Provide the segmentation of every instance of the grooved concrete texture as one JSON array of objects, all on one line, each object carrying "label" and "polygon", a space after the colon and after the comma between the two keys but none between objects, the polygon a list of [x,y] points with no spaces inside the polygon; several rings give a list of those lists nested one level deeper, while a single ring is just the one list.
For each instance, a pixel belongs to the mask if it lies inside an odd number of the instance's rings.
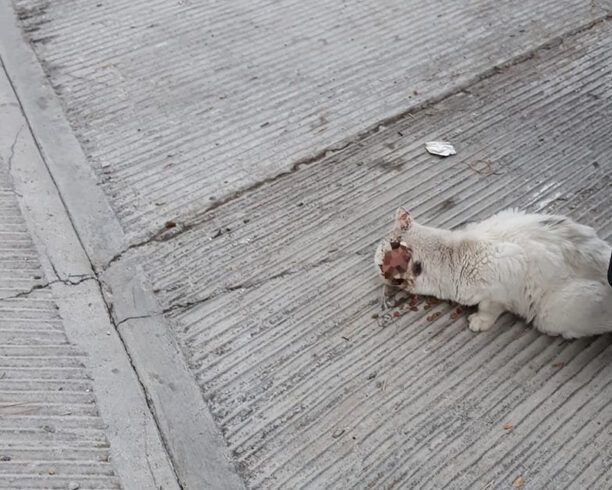
[{"label": "grooved concrete texture", "polygon": [[87,0],[76,6],[72,0],[14,0],[17,12],[53,85],[64,102],[68,116],[128,236],[142,238],[161,229],[167,220],[181,221],[231,193],[291,168],[295,163],[328,148],[343,147],[343,140],[413,107],[449,93],[498,65],[526,55],[532,48],[589,23],[605,14],[606,1],[574,0],[533,0],[511,3],[494,1],[346,1],[250,0],[227,2],[180,0]]},{"label": "grooved concrete texture", "polygon": [[[456,2],[268,3],[103,1],[80,3],[15,0],[16,9],[125,230],[133,240],[158,232],[170,218],[179,224],[149,242],[126,252],[100,276],[110,290],[116,317],[146,388],[156,390],[156,360],[146,345],[128,337],[166,324],[180,348],[248,488],[509,488],[520,474],[527,488],[609,488],[612,482],[611,336],[568,342],[541,335],[507,315],[492,331],[475,335],[445,305],[378,319],[380,290],[372,262],[373,249],[399,204],[408,205],[419,221],[451,227],[510,206],[565,213],[594,226],[608,240],[612,235],[611,196],[612,172],[612,30],[607,2]],[[459,154],[444,160],[427,154],[422,144],[431,139],[451,139]],[[330,146],[337,150],[302,167],[297,162]],[[394,120],[385,120],[422,102],[433,104]],[[224,202],[214,202],[249,184],[258,184]],[[143,286],[137,272],[141,267],[148,276]],[[357,137],[368,126],[377,129]]]},{"label": "grooved concrete texture", "polygon": [[[49,288],[30,235],[20,211],[9,173],[15,154],[16,144],[9,146],[1,145],[0,162],[0,336],[0,487],[9,489],[24,488],[67,489],[72,484],[83,488],[119,488],[119,482],[109,461],[110,453],[104,425],[99,415],[93,391],[93,383],[85,366],[85,354],[77,349],[68,339],[53,296]],[[12,102],[0,87],[0,105]]]},{"label": "grooved concrete texture", "polygon": [[[22,110],[22,106],[6,73],[7,48],[10,43],[21,65],[28,65],[28,57],[7,40],[9,33],[6,5],[0,3],[0,233],[2,240],[0,253],[0,488],[52,488],[68,489],[105,488],[150,488],[177,489],[177,482],[143,392],[123,346],[112,324],[97,281],[60,198]],[[40,80],[30,76],[28,86],[39,86]],[[63,147],[62,157],[66,159],[75,157]],[[54,138],[59,136],[58,126],[54,125]],[[50,100],[39,96],[37,102]]]},{"label": "grooved concrete texture", "polygon": [[[522,473],[528,488],[609,488],[611,478],[612,424],[612,350],[609,336],[572,342],[544,336],[505,316],[496,329],[477,335],[468,330],[464,319],[451,320],[449,306],[404,313],[384,328],[372,315],[379,312],[380,289],[372,261],[373,246],[390,225],[394,208],[403,203],[424,223],[447,227],[485,217],[507,206],[564,213],[593,226],[608,240],[612,234],[612,164],[610,159],[612,122],[612,27],[608,21],[576,35],[449,98],[385,128],[341,152],[253,190],[203,216],[201,223],[173,238],[133,250],[131,255],[140,258],[186,353],[194,373],[250,488],[389,488],[483,488],[492,481],[495,488],[506,488]],[[424,152],[424,142],[436,138],[451,140],[459,155],[442,160]],[[442,314],[435,322],[426,318],[435,311]]]},{"label": "grooved concrete texture", "polygon": [[[68,335],[87,353],[102,415],[107,424],[112,456],[121,482],[127,489],[224,488],[238,489],[242,486],[217,428],[165,322],[161,317],[143,319],[139,309],[150,305],[154,310],[155,298],[144,289],[142,275],[124,266],[119,272],[120,288],[109,283],[102,285],[94,272],[120,249],[125,237],[101,190],[96,186],[92,170],[64,117],[62,109],[31,49],[24,40],[8,0],[0,0],[0,63],[10,79],[0,76],[0,95],[8,101],[0,106],[0,146],[6,146],[19,199],[47,274],[59,278],[52,283]],[[114,325],[108,315],[126,312]],[[72,286],[72,277],[88,280]],[[136,318],[127,318],[134,309]]]}]

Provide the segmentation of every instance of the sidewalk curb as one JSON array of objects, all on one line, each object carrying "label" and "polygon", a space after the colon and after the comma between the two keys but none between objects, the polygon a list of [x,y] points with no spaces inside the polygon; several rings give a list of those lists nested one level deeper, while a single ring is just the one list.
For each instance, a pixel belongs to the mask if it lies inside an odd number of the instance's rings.
[{"label": "sidewalk curb", "polygon": [[46,286],[51,288],[67,337],[83,353],[87,370],[92,377],[97,408],[106,425],[105,434],[109,441],[113,468],[125,489],[163,488],[167,490],[179,488],[174,470],[165,449],[155,421],[148,408],[144,393],[133,370],[121,340],[110,320],[104,300],[88,259],[81,246],[69,220],[62,202],[42,160],[4,70],[4,65],[0,63],[0,99],[9,101],[4,107],[0,107],[0,126],[2,130],[3,152],[8,142],[12,140],[9,165],[10,177],[24,218],[46,276]]},{"label": "sidewalk curb", "polygon": [[[21,165],[34,164],[37,168],[19,169],[16,161],[13,168],[14,177],[24,197],[22,207],[29,226],[35,226],[37,247],[48,260],[47,268],[67,276],[73,272],[75,257],[79,259],[79,268],[100,271],[110,259],[126,248],[127,240],[102,190],[98,187],[92,170],[64,115],[63,110],[31,48],[21,35],[10,0],[0,0],[0,56],[15,91],[40,156],[36,161],[22,161]],[[117,314],[111,298],[136,298],[129,308],[119,308],[123,315],[120,327],[113,323],[124,349],[119,352],[96,351],[95,335],[82,334],[97,357],[112,365],[112,355],[130,359],[143,389],[153,416],[162,430],[161,435],[183,488],[235,489],[244,486],[230,459],[226,445],[176,344],[162,315],[150,317],[151,309],[158,310],[156,297],[144,287],[144,275],[140,268],[119,260],[103,277],[108,281],[102,292],[112,291],[112,296],[105,295],[106,309]],[[84,326],[95,322],[69,292],[65,295],[59,294],[58,302],[66,318],[74,315],[74,321]],[[43,219],[52,205],[56,209],[49,221],[56,220],[58,225],[43,225]],[[123,437],[128,439],[134,436],[118,433],[115,441],[111,439],[117,451]],[[96,382],[103,374],[99,365],[92,368]],[[126,466],[116,469],[122,479],[126,479]],[[33,194],[32,189],[44,189],[44,196]],[[140,454],[124,454],[120,457],[142,458]],[[124,412],[121,407],[115,406],[115,417]],[[143,488],[132,479],[133,484],[126,488]],[[108,423],[112,417],[110,413],[102,413]],[[103,301],[99,287],[96,299]],[[108,386],[121,391],[122,386]],[[107,316],[103,322],[110,326]]]}]

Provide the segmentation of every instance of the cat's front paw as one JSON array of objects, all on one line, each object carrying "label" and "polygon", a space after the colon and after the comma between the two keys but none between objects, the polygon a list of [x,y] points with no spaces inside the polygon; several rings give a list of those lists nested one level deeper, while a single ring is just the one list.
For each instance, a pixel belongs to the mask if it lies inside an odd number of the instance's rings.
[{"label": "cat's front paw", "polygon": [[468,318],[468,324],[470,329],[474,332],[482,332],[487,330],[494,324],[495,320],[491,321],[491,319],[487,314],[487,316],[477,313],[473,313]]}]

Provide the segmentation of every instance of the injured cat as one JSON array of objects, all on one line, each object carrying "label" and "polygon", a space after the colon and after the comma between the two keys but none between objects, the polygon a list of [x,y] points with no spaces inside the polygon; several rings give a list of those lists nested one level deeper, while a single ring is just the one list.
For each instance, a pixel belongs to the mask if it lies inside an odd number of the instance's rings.
[{"label": "injured cat", "polygon": [[488,330],[503,312],[508,311],[520,316],[546,334],[574,338],[612,331],[612,289],[606,280],[612,247],[597,236],[594,230],[563,216],[528,214],[515,210],[503,211],[481,222],[470,224],[461,229],[452,231],[424,226],[415,222],[409,212],[401,208],[397,211],[393,229],[376,249],[375,262],[386,284],[404,289],[413,294],[428,295],[466,305],[478,305],[478,311],[468,317],[469,327],[474,332]]}]

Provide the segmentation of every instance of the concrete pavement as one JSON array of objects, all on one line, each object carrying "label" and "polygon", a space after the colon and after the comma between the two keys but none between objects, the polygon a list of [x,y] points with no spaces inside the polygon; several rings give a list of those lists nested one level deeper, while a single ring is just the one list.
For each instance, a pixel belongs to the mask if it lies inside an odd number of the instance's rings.
[{"label": "concrete pavement", "polygon": [[[612,55],[611,6],[606,1],[523,2],[518,6],[486,2],[311,3],[281,2],[125,2],[117,0],[80,3],[7,0],[0,2],[0,53],[5,71],[1,152],[13,211],[2,217],[9,225],[22,209],[25,256],[43,268],[39,290],[33,281],[7,286],[7,293],[31,302],[39,294],[60,309],[56,328],[65,330],[65,342],[85,353],[78,373],[91,375],[90,411],[110,462],[95,465],[86,451],[60,469],[83,476],[81,487],[176,488],[508,488],[517,481],[527,488],[609,488],[611,447],[610,336],[570,342],[544,336],[506,316],[495,329],[475,336],[447,305],[420,305],[419,310],[382,318],[378,305],[380,288],[372,267],[373,245],[387,228],[397,205],[406,204],[421,222],[452,227],[510,206],[569,214],[611,238]],[[53,455],[43,454],[39,465],[23,461],[40,486],[75,483],[43,471]],[[459,154],[443,160],[425,153],[423,144],[432,139],[452,140]],[[12,461],[0,462],[0,473],[13,475]]]},{"label": "concrete pavement", "polygon": [[140,384],[122,343],[112,323],[97,280],[43,159],[3,65],[0,72],[0,161],[1,228],[0,279],[2,295],[0,301],[0,488],[55,488],[59,489],[112,488],[178,488],[176,478]]}]

